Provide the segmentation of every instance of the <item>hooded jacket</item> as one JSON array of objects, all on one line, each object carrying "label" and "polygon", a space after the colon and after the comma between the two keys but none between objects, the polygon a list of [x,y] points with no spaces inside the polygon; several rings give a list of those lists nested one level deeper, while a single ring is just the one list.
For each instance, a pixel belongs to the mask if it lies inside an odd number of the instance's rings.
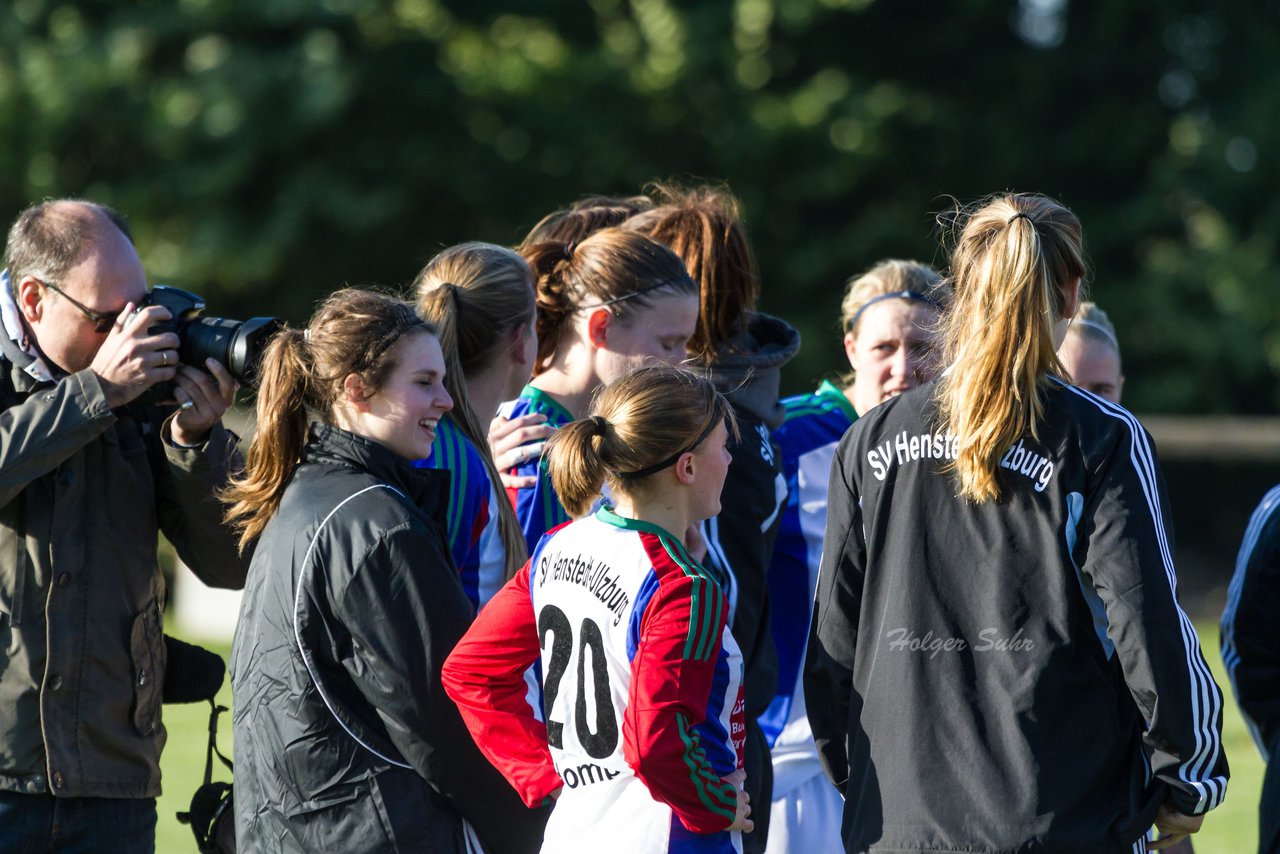
[{"label": "hooded jacket", "polygon": [[524,808],[515,792],[480,754],[440,683],[441,664],[470,624],[474,612],[454,569],[441,519],[447,502],[449,477],[446,471],[417,469],[379,444],[333,427],[314,425],[302,459],[276,513],[262,533],[249,574],[232,655],[236,760],[236,825],[240,851],[467,851],[472,829],[490,853],[537,850],[546,815]]}]

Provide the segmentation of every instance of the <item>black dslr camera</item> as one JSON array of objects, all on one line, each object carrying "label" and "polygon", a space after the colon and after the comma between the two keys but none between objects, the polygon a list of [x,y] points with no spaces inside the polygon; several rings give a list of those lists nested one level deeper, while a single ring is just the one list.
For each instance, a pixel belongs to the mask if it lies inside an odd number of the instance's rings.
[{"label": "black dslr camera", "polygon": [[[210,357],[225,365],[235,379],[249,385],[255,384],[262,355],[269,340],[284,325],[281,318],[257,317],[242,321],[223,318],[202,316],[205,309],[204,299],[192,293],[171,286],[155,285],[143,305],[161,305],[170,311],[173,319],[149,327],[149,334],[175,332],[180,340],[178,351],[180,363],[204,369],[205,359]],[[173,396],[172,383],[159,383],[151,391],[151,398],[158,401],[171,400]]]}]

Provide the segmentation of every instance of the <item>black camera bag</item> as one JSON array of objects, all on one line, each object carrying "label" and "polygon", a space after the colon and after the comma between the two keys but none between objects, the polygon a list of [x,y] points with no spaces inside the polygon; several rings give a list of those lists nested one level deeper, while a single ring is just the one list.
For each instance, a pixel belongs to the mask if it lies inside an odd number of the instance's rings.
[{"label": "black camera bag", "polygon": [[216,744],[217,725],[218,715],[227,711],[227,707],[218,705],[210,698],[211,711],[204,782],[194,793],[188,811],[176,814],[179,822],[190,825],[200,854],[234,854],[236,848],[233,797],[232,783],[212,780],[213,760],[215,755],[229,771],[233,771],[233,764],[221,753]]}]

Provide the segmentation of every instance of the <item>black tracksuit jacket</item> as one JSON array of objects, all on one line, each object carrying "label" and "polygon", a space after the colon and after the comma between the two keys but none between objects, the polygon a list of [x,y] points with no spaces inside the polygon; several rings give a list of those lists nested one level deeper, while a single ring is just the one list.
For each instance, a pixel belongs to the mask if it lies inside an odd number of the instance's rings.
[{"label": "black tracksuit jacket", "polygon": [[828,524],[806,671],[806,701],[823,764],[847,798],[842,832],[847,851],[1097,852],[1138,850],[1162,800],[1189,814],[1217,807],[1226,792],[1227,766],[1220,739],[1222,698],[1200,651],[1193,626],[1178,604],[1166,495],[1150,438],[1129,412],[1080,390],[1049,379],[1037,438],[1023,436],[1001,459],[1002,500],[978,505],[956,497],[957,483],[945,467],[955,453],[953,436],[938,430],[933,382],[873,409],[853,425],[839,446],[831,477]]},{"label": "black tracksuit jacket", "polygon": [[470,624],[474,613],[450,558],[442,517],[448,494],[448,472],[417,469],[380,444],[330,426],[313,425],[300,464],[258,542],[250,569],[233,648],[236,830],[240,852],[421,852],[464,854],[469,850],[462,819],[469,821],[489,854],[530,854],[539,848],[547,811],[531,811],[479,751],[439,680],[443,661]]}]

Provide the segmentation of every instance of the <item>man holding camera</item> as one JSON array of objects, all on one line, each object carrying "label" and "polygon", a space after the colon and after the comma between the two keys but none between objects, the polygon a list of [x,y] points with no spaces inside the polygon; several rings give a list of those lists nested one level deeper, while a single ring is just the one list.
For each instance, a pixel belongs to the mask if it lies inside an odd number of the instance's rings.
[{"label": "man holding camera", "polygon": [[[222,519],[223,506],[214,493],[240,464],[234,438],[220,422],[235,396],[236,382],[226,368],[212,360],[200,367],[178,364],[178,335],[150,330],[171,318],[167,308],[148,304],[144,272],[122,219],[111,209],[84,201],[58,200],[33,206],[21,214],[9,232],[5,255],[8,277],[0,289],[0,698],[0,850],[153,851],[160,753],[167,736],[160,717],[165,658],[162,625],[165,590],[155,551],[161,529],[198,576],[213,586],[242,588],[248,563]],[[162,407],[141,398],[152,386],[171,380],[176,407]]]}]

